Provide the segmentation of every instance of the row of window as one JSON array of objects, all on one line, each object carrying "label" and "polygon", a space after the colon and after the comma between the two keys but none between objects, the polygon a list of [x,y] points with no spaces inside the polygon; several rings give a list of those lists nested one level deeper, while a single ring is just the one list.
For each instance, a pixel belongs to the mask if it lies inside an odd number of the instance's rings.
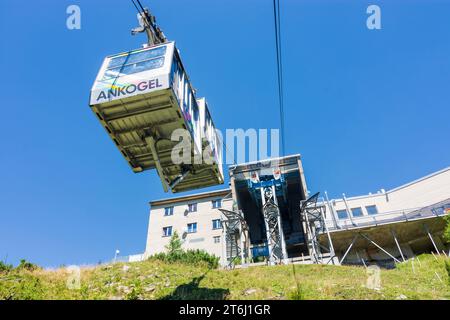
[{"label": "row of window", "polygon": [[111,58],[107,68],[110,69],[123,66],[124,65],[132,64],[159,57],[165,55],[166,51],[166,46],[161,46],[163,47],[159,47],[151,49],[145,49],[137,51],[119,55],[115,57]]},{"label": "row of window", "polygon": [[[363,212],[361,207],[354,207],[356,208],[351,208],[350,210],[352,217],[359,217],[363,216]],[[367,210],[368,215],[373,215],[378,214],[378,211],[376,205],[365,206],[366,212]],[[337,210],[337,215],[339,219],[348,219],[348,213],[346,209],[342,209],[344,210]]]},{"label": "row of window", "polygon": [[[197,228],[197,222],[192,222],[194,223],[188,223],[187,225],[186,232],[189,233],[196,233],[198,229]],[[165,226],[167,227],[163,227],[163,237],[168,237],[172,236],[173,232],[173,227],[171,226]],[[222,228],[222,224],[220,219],[216,219],[212,220],[212,229],[215,230],[220,229]]]},{"label": "row of window", "polygon": [[164,56],[166,52],[166,46],[158,47],[158,48],[142,50],[121,55],[111,58],[102,80],[106,80],[112,78],[116,78],[120,76],[133,74],[136,73],[159,68],[163,66],[164,62]]},{"label": "row of window", "polygon": [[[164,214],[165,216],[169,216],[173,215],[174,211],[174,206],[170,206],[172,207],[168,207],[164,208]],[[190,203],[192,204],[188,204],[188,212],[197,212],[197,203]],[[212,203],[212,208],[214,209],[221,208],[221,200],[219,199],[217,200],[213,200]]]}]

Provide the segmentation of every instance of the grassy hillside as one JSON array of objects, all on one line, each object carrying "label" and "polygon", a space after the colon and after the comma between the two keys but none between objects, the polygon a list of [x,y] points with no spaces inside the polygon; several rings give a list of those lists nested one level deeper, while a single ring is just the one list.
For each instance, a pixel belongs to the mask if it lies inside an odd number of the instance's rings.
[{"label": "grassy hillside", "polygon": [[0,272],[0,299],[450,299],[449,277],[445,265],[445,260],[442,256],[437,259],[430,255],[424,255],[414,262],[414,269],[411,261],[397,265],[395,270],[381,270],[381,290],[366,289],[367,273],[365,267],[313,265],[293,265],[269,267],[265,266],[231,270],[211,270],[205,265],[190,265],[175,263],[171,264],[155,260],[128,264],[121,263],[81,269],[81,284],[79,289],[68,289],[66,282],[69,274],[64,268],[52,271],[39,269],[32,271],[24,269]]}]

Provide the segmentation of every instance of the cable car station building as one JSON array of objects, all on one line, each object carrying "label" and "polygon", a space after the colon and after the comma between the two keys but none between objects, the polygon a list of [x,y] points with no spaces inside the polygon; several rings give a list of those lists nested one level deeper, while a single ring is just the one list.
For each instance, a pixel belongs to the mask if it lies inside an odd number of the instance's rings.
[{"label": "cable car station building", "polygon": [[145,257],[164,251],[175,231],[181,236],[184,249],[202,249],[220,257],[222,266],[231,266],[250,263],[312,263],[357,264],[377,263],[388,266],[426,252],[441,253],[449,248],[443,241],[442,236],[445,224],[443,218],[450,210],[450,167],[391,190],[381,190],[373,194],[335,199],[320,198],[317,194],[309,196],[300,156],[296,155],[233,166],[229,168],[230,188],[174,198],[150,201],[150,214]]}]

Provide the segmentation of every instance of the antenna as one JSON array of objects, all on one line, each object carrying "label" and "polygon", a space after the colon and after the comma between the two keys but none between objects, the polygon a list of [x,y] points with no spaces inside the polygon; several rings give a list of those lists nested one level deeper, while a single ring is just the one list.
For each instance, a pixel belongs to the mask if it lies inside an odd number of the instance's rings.
[{"label": "antenna", "polygon": [[147,45],[152,46],[163,43],[167,42],[165,35],[156,23],[156,18],[151,13],[149,9],[143,7],[139,0],[131,0],[133,4],[138,12],[137,17],[139,23],[139,27],[132,29],[131,32],[132,35],[137,35],[135,34],[146,32],[148,40]]}]

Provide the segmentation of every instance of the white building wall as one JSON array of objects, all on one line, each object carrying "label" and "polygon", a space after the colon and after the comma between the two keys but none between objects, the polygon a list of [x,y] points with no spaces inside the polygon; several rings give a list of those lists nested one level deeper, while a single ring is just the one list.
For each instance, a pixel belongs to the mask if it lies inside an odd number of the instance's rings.
[{"label": "white building wall", "polygon": [[[214,196],[195,200],[185,200],[179,201],[175,198],[173,203],[159,206],[152,206],[150,212],[146,249],[145,253],[146,257],[150,256],[156,253],[165,252],[171,237],[167,237],[163,236],[163,227],[172,226],[173,232],[176,231],[183,241],[182,247],[187,250],[190,249],[199,249],[204,250],[219,257],[222,256],[224,242],[222,229],[213,229],[213,219],[221,219],[221,212],[217,209],[213,209],[212,201],[220,199],[222,197]],[[193,233],[185,233],[187,229],[187,224],[197,222],[197,232]],[[232,205],[233,201],[229,198],[222,201],[222,208],[232,210]],[[187,212],[188,204],[197,203],[197,212]],[[173,216],[165,216],[165,207],[174,206]],[[220,237],[220,243],[214,243],[214,237]]]},{"label": "white building wall", "polygon": [[[450,198],[450,167],[425,177],[391,190],[362,196],[331,200],[331,204],[334,210],[335,217],[339,224],[346,224],[351,223],[350,219],[338,219],[337,215],[337,211],[355,208],[362,208],[363,217],[369,217],[366,206],[376,205],[378,213],[376,216],[385,214],[400,215],[431,205]],[[330,224],[332,223],[332,217],[328,212],[327,219]],[[362,218],[357,218],[353,217],[353,220]]]},{"label": "white building wall", "polygon": [[400,210],[404,208],[422,207],[430,205],[446,199],[450,198],[450,168],[445,170],[402,187],[397,188],[387,193],[387,200],[391,210]]}]

